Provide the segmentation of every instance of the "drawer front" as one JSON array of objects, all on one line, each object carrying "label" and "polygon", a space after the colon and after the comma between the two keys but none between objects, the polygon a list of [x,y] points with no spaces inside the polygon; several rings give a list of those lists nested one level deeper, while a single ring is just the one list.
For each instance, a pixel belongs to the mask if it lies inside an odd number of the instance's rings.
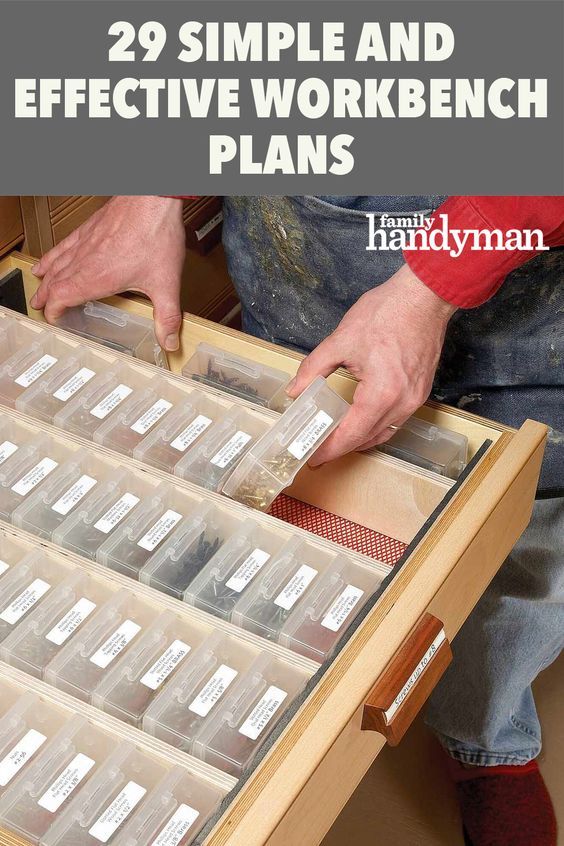
[{"label": "drawer front", "polygon": [[23,240],[23,224],[21,215],[19,197],[0,197],[0,256],[12,249]]}]

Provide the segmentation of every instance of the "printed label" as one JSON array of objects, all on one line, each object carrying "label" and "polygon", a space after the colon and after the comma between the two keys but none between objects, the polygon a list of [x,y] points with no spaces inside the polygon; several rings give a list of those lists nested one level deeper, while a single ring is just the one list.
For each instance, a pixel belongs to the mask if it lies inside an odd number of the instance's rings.
[{"label": "printed label", "polygon": [[172,407],[172,403],[164,399],[160,399],[155,402],[151,408],[142,415],[130,428],[138,434],[143,435],[147,433]]},{"label": "printed label", "polygon": [[36,579],[17,597],[8,605],[0,615],[0,619],[12,626],[17,622],[47,593],[51,586],[46,582],[41,579]]},{"label": "printed label", "polygon": [[18,450],[18,446],[9,441],[4,441],[0,446],[0,465],[6,461],[9,458]]},{"label": "printed label", "polygon": [[211,464],[223,469],[239,454],[251,439],[252,436],[242,431],[237,431],[232,437],[211,459]]},{"label": "printed label", "polygon": [[22,767],[26,764],[44,743],[47,739],[46,736],[35,730],[31,729],[25,734],[4,758],[0,762],[0,787],[5,787]]},{"label": "printed label", "polygon": [[299,460],[303,459],[304,457],[318,441],[324,433],[333,423],[333,419],[326,412],[321,410],[312,419],[297,436],[288,448],[288,452],[294,457]]},{"label": "printed label", "polygon": [[206,717],[214,706],[220,699],[237,676],[239,672],[225,665],[221,665],[189,706],[189,710],[202,717]]},{"label": "printed label", "polygon": [[110,664],[123,650],[141,630],[141,626],[130,620],[126,620],[121,625],[90,658],[91,662],[102,669],[107,668]]},{"label": "printed label", "polygon": [[59,464],[55,461],[47,457],[43,459],[22,477],[12,488],[15,493],[21,496],[25,496],[47,477]]},{"label": "printed label", "polygon": [[435,657],[441,645],[446,639],[445,629],[441,629],[437,636],[428,648],[407,681],[384,714],[384,718],[388,724],[392,719],[410,693],[429,664]]},{"label": "printed label", "polygon": [[190,651],[190,646],[180,640],[175,640],[145,674],[141,679],[141,684],[153,690],[157,690]]},{"label": "printed label", "polygon": [[182,431],[171,443],[170,446],[180,452],[185,452],[188,447],[211,425],[212,420],[204,415],[198,415],[190,424],[187,428]]},{"label": "printed label", "polygon": [[27,388],[48,371],[53,365],[57,363],[58,359],[50,355],[46,354],[14,380],[16,384],[24,388]]},{"label": "printed label", "polygon": [[278,710],[281,705],[287,697],[288,693],[275,686],[270,686],[264,695],[240,728],[238,732],[253,740],[257,740],[260,735]]},{"label": "printed label", "polygon": [[2,575],[9,569],[9,565],[4,561],[0,559],[0,575]]},{"label": "printed label", "polygon": [[274,601],[276,605],[286,610],[290,610],[315,578],[318,574],[318,571],[307,565],[302,565],[290,580]]},{"label": "printed label", "polygon": [[198,241],[202,240],[205,236],[223,221],[223,213],[224,212],[220,211],[215,215],[206,223],[199,229],[194,232]]},{"label": "printed label", "polygon": [[105,843],[109,840],[146,794],[146,789],[131,780],[118,795],[89,830],[89,834],[100,842]]},{"label": "printed label", "polygon": [[58,646],[62,645],[78,628],[96,608],[96,604],[84,597],[77,601],[77,602],[45,636],[47,640]]},{"label": "printed label", "polygon": [[347,585],[340,595],[334,602],[321,623],[322,626],[334,632],[339,631],[341,627],[364,594],[363,591],[351,585]]},{"label": "printed label", "polygon": [[72,760],[38,801],[38,805],[51,813],[55,813],[86,776],[95,764],[94,760],[79,752]]},{"label": "printed label", "polygon": [[103,420],[127,398],[131,395],[133,389],[124,384],[120,384],[97,404],[96,406],[91,409],[90,414],[98,419]]},{"label": "printed label", "polygon": [[167,510],[162,516],[144,536],[138,542],[138,546],[148,551],[153,551],[178,523],[182,519],[182,515],[172,510]]},{"label": "printed label", "polygon": [[59,400],[62,402],[66,402],[92,379],[96,374],[95,372],[87,368],[82,368],[66,382],[53,394],[54,398]]},{"label": "printed label", "polygon": [[242,592],[262,568],[267,563],[271,556],[266,552],[256,547],[251,553],[243,562],[226,583],[228,588],[238,593]]},{"label": "printed label", "polygon": [[52,507],[52,510],[63,516],[68,515],[73,508],[79,503],[88,492],[92,490],[97,483],[97,480],[87,475],[83,475],[66,493],[62,495]]},{"label": "printed label", "polygon": [[200,815],[198,811],[191,807],[185,804],[181,804],[171,818],[167,824],[150,846],[177,846],[196,820]]},{"label": "printed label", "polygon": [[131,493],[126,493],[94,524],[94,528],[106,535],[121,522],[140,501],[140,499]]}]

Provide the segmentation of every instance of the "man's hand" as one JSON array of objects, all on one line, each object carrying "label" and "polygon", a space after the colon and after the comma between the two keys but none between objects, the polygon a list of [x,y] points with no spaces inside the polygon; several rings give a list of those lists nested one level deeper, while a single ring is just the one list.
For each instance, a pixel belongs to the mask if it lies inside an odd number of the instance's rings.
[{"label": "man's hand", "polygon": [[438,362],[448,321],[456,309],[440,298],[417,278],[408,266],[404,266],[385,283],[363,295],[346,314],[334,332],[321,343],[302,363],[295,378],[287,389],[290,396],[296,397],[319,375],[327,377],[341,365],[359,380],[351,409],[342,422],[310,460],[310,465],[317,466],[354,450],[365,449],[387,441],[395,431],[389,426],[400,426],[428,398]]},{"label": "man's hand", "polygon": [[111,199],[86,222],[44,256],[32,271],[43,280],[31,303],[33,308],[44,310],[47,321],[52,322],[61,316],[66,308],[126,291],[138,291],[149,297],[153,303],[156,337],[161,346],[168,351],[175,351],[179,345],[178,335],[181,322],[180,297],[180,281],[185,252],[185,236],[182,219],[182,200],[151,196],[129,197],[119,196]]}]

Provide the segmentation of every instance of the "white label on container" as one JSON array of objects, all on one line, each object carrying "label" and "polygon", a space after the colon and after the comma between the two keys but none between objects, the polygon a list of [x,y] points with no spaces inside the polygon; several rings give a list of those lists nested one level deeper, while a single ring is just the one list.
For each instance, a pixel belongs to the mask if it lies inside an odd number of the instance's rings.
[{"label": "white label on container", "polygon": [[97,483],[97,480],[87,475],[83,475],[66,493],[62,495],[52,507],[52,510],[63,516],[68,515],[73,508],[82,500],[84,496],[92,490]]},{"label": "white label on container", "polygon": [[34,580],[31,584],[8,605],[0,615],[0,619],[12,626],[21,619],[49,590],[51,585],[39,578]]},{"label": "white label on container", "polygon": [[9,568],[9,566],[5,561],[1,560],[0,561],[0,575],[4,574]]},{"label": "white label on container", "polygon": [[74,791],[90,771],[95,764],[95,761],[82,753],[78,753],[56,779],[44,794],[38,799],[38,805],[51,813],[55,813],[66,800]]},{"label": "white label on container", "polygon": [[62,402],[67,402],[71,397],[85,386],[96,374],[95,372],[86,367],[81,369],[58,389],[53,395],[54,397]]},{"label": "white label on container", "polygon": [[278,710],[281,705],[287,697],[288,693],[275,686],[270,686],[264,695],[247,718],[239,730],[240,733],[252,740],[257,740],[260,735]]},{"label": "white label on container", "polygon": [[189,710],[202,717],[206,717],[214,706],[220,699],[237,676],[239,672],[225,665],[221,665],[215,673],[205,685],[189,706]]},{"label": "white label on container", "polygon": [[211,464],[223,469],[239,454],[251,439],[252,436],[242,431],[237,431],[232,437],[211,459]]},{"label": "white label on container", "polygon": [[157,690],[190,651],[191,647],[180,640],[175,640],[157,660],[150,668],[141,679],[141,683],[152,690]]},{"label": "white label on container", "polygon": [[361,598],[365,592],[351,585],[347,585],[346,587],[335,601],[321,622],[322,626],[336,633],[341,627]]},{"label": "white label on container", "polygon": [[106,535],[121,522],[140,501],[139,497],[127,492],[94,524],[94,528]]},{"label": "white label on container", "polygon": [[297,571],[274,601],[276,605],[286,610],[290,610],[315,578],[318,574],[318,571],[307,565],[302,565]]},{"label": "white label on container", "polygon": [[256,547],[243,562],[226,583],[228,588],[238,593],[242,592],[267,562],[271,558],[270,554]]},{"label": "white label on container", "polygon": [[89,834],[100,842],[105,843],[109,840],[146,794],[146,789],[134,782],[130,780],[123,789],[89,830]]},{"label": "white label on container", "polygon": [[47,457],[43,459],[22,477],[11,489],[20,496],[25,496],[47,477],[59,464],[55,461]]},{"label": "white label on container", "polygon": [[320,410],[304,428],[293,441],[288,448],[288,452],[294,457],[299,460],[303,459],[304,457],[318,441],[325,432],[333,423],[333,419],[324,411]]},{"label": "white label on container", "polygon": [[170,819],[166,826],[163,828],[155,840],[149,846],[178,846],[178,845],[200,815],[197,810],[185,804],[181,804]]},{"label": "white label on container", "polygon": [[161,517],[138,542],[138,546],[148,551],[153,551],[178,523],[182,519],[182,515],[172,510],[167,510]]},{"label": "white label on container", "polygon": [[96,604],[83,596],[75,604],[45,636],[47,640],[58,646],[62,645],[78,628],[96,608]]},{"label": "white label on container", "polygon": [[180,452],[185,452],[188,447],[211,425],[212,420],[204,415],[199,415],[171,442],[170,446]]},{"label": "white label on container", "polygon": [[94,407],[91,409],[90,414],[98,419],[103,420],[128,397],[132,394],[133,389],[124,384],[120,384],[105,397]]},{"label": "white label on container", "polygon": [[31,728],[0,762],[0,787],[5,787],[22,767],[26,764],[44,743],[47,739],[46,736]]},{"label": "white label on container", "polygon": [[220,211],[215,215],[199,229],[194,232],[198,241],[202,240],[205,236],[223,221],[223,213],[224,212]]},{"label": "white label on container", "polygon": [[9,441],[4,441],[0,446],[0,465],[6,461],[9,458],[18,450],[18,446]]},{"label": "white label on container", "polygon": [[130,428],[138,434],[143,435],[147,433],[172,407],[172,403],[166,400],[161,398],[150,407]]},{"label": "white label on container", "polygon": [[27,388],[48,371],[53,365],[57,363],[58,359],[53,356],[46,354],[14,380],[16,384],[22,387]]},{"label": "white label on container", "polygon": [[121,625],[102,645],[90,658],[91,662],[102,669],[107,668],[110,664],[123,650],[141,630],[141,626],[130,620],[126,620]]}]

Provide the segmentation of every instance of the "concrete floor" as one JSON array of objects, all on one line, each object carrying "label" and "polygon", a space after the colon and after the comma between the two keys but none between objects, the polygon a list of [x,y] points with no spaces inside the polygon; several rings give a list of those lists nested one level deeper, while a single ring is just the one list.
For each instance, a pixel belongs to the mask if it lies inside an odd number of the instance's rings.
[{"label": "concrete floor", "polygon": [[[386,748],[375,762],[324,840],[321,846],[464,846],[454,790],[444,771],[437,743],[418,719],[397,749]],[[564,681],[564,655],[539,677],[535,685],[535,696],[543,728],[543,749],[539,762],[554,802],[559,823],[559,846],[564,846]]]}]

